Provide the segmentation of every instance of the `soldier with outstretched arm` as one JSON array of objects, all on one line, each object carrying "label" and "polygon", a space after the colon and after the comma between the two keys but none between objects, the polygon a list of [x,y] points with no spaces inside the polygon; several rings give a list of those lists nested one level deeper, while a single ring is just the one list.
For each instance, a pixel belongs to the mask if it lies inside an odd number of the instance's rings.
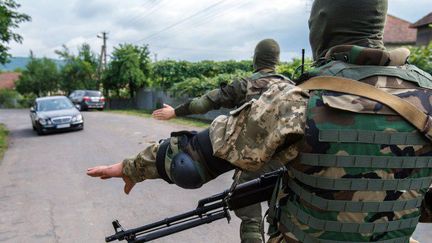
[{"label": "soldier with outstretched arm", "polygon": [[[278,43],[272,39],[264,39],[256,45],[253,58],[253,67],[254,73],[249,77],[245,77],[234,80],[229,84],[223,84],[220,88],[212,90],[200,97],[195,98],[174,108],[164,103],[164,107],[153,112],[153,117],[160,120],[168,120],[176,117],[194,114],[203,114],[209,111],[219,109],[222,107],[231,109],[240,106],[254,98],[258,98],[270,86],[275,83],[284,82],[291,82],[288,78],[276,73],[276,66],[279,62],[280,56],[280,48]],[[262,236],[263,225],[261,225],[262,221],[262,211],[260,203],[240,209],[234,211],[242,221],[240,228],[240,237],[242,243],[260,243],[263,241]],[[262,174],[279,168],[283,165],[275,161],[257,172],[243,171],[238,178],[237,182],[240,183],[251,180],[260,176]]]},{"label": "soldier with outstretched arm", "polygon": [[430,210],[425,210],[424,196],[432,182],[432,120],[429,115],[432,111],[432,76],[406,62],[410,52],[406,49],[388,51],[384,48],[382,38],[388,2],[384,0],[348,1],[344,0],[314,0],[309,22],[310,40],[316,67],[303,77],[303,83],[296,87],[288,83],[275,83],[256,100],[247,102],[228,116],[220,116],[213,121],[210,128],[199,133],[179,132],[166,139],[157,149],[154,163],[148,163],[142,152],[134,159],[113,165],[90,168],[87,173],[91,176],[105,178],[122,176],[125,181],[125,192],[129,192],[136,183],[148,179],[160,178],[185,188],[196,188],[225,172],[237,168],[248,171],[255,171],[272,161],[283,163],[289,172],[275,189],[268,220],[270,224],[270,242],[379,242],[383,243],[408,242],[419,221],[426,219]]}]

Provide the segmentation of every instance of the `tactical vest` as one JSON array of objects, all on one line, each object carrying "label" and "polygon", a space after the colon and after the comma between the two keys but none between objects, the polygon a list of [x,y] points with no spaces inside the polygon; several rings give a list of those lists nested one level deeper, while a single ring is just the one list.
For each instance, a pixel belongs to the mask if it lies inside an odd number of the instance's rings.
[{"label": "tactical vest", "polygon": [[[275,208],[272,216],[279,224],[279,231],[292,233],[301,242],[309,243],[352,242],[365,242],[369,241],[387,243],[408,242],[417,225],[419,217],[419,208],[426,191],[432,183],[432,144],[408,122],[378,102],[334,92],[317,90],[311,92],[307,108],[305,134],[303,150],[295,161],[289,163],[289,175],[281,184],[283,194],[276,192],[272,201]],[[360,66],[334,61],[315,71],[316,75],[340,76],[360,80],[367,78],[380,82],[382,88],[387,88],[401,98],[415,104],[427,113],[432,115],[431,96],[432,77],[411,65],[399,67]],[[399,89],[390,89],[393,82],[395,88],[405,84],[411,88]]]},{"label": "tactical vest", "polygon": [[261,95],[263,93],[273,84],[280,82],[292,82],[291,80],[286,77],[280,74],[272,73],[265,73],[257,72],[250,76],[252,77],[246,78],[247,84],[247,88],[245,100],[246,102],[251,100],[254,99],[258,99]]}]

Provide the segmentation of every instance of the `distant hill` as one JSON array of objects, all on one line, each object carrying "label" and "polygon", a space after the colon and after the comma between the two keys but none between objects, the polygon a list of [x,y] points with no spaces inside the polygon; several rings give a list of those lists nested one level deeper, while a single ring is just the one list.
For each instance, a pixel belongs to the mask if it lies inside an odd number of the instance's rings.
[{"label": "distant hill", "polygon": [[[31,59],[28,57],[12,57],[11,59],[10,57],[10,62],[5,65],[0,65],[0,71],[13,71],[17,69],[17,68],[24,69],[25,69],[25,67],[29,61]],[[63,66],[63,61],[55,59],[51,59],[59,66]]]}]

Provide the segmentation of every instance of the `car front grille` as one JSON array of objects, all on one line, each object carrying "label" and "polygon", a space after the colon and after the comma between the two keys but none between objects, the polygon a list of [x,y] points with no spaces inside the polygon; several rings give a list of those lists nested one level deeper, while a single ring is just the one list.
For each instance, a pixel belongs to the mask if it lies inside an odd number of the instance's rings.
[{"label": "car front grille", "polygon": [[71,116],[63,116],[65,117],[60,117],[52,118],[51,120],[53,124],[59,124],[70,123],[72,118]]}]

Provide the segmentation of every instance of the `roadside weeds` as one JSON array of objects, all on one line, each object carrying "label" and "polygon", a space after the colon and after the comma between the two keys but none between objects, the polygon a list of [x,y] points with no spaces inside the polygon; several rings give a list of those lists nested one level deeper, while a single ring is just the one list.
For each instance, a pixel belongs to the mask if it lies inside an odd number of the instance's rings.
[{"label": "roadside weeds", "polygon": [[8,130],[7,130],[5,125],[0,123],[0,162],[2,161],[4,154],[8,146]]}]

